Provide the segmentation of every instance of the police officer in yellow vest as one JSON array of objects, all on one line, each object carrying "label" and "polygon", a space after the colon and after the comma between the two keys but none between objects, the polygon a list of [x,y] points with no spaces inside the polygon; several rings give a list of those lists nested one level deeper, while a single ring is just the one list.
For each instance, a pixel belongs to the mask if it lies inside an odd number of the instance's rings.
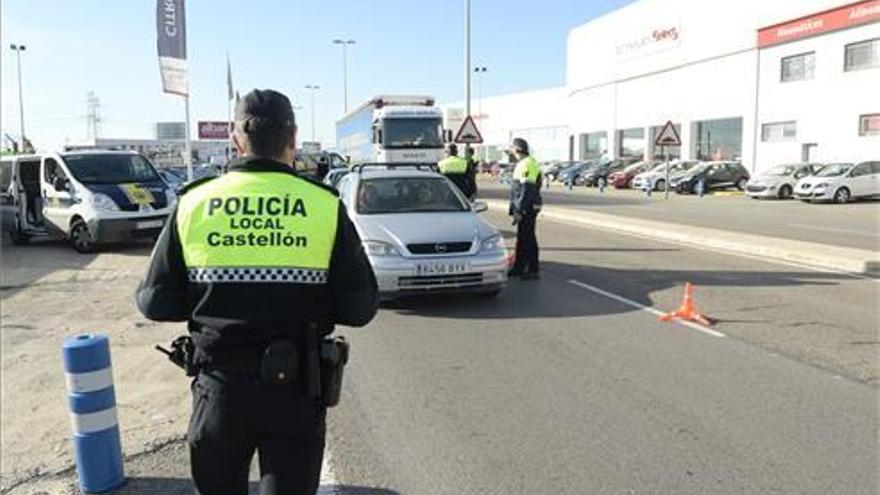
[{"label": "police officer in yellow vest", "polygon": [[259,454],[262,494],[314,494],[318,488],[325,438],[326,386],[330,381],[331,363],[339,363],[344,343],[326,338],[335,325],[364,326],[374,317],[377,309],[377,284],[357,233],[333,190],[300,177],[291,168],[294,161],[296,128],[290,101],[282,94],[271,90],[254,90],[237,103],[234,143],[241,157],[231,164],[227,175],[187,185],[155,248],[148,271],[136,294],[138,307],[147,318],[158,321],[186,321],[194,348],[193,411],[187,435],[190,450],[191,472],[197,492],[202,495],[248,494],[249,465],[255,452]]},{"label": "police officer in yellow vest", "polygon": [[539,278],[539,250],[535,231],[537,215],[541,208],[542,202],[540,191],[541,175],[541,170],[537,161],[530,155],[528,143],[524,139],[516,138],[512,143],[510,151],[516,162],[512,178],[510,197],[509,214],[515,218],[513,222],[517,227],[517,233],[514,266],[509,270],[509,275],[513,277],[520,277],[525,280],[533,280]]},{"label": "police officer in yellow vest", "polygon": [[470,197],[470,188],[468,182],[468,161],[458,156],[457,146],[453,143],[449,143],[446,147],[446,158],[437,163],[439,171],[452,181],[466,197]]}]

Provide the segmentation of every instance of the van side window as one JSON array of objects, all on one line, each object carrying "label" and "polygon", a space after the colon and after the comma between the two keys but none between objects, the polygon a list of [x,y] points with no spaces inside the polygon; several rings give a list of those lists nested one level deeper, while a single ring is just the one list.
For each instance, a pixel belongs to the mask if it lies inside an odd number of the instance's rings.
[{"label": "van side window", "polygon": [[12,161],[4,161],[0,163],[0,193],[4,193],[8,191],[11,185],[12,179]]},{"label": "van side window", "polygon": [[55,180],[60,177],[67,179],[66,175],[63,170],[60,166],[55,160],[51,158],[47,158],[45,161],[45,179],[48,184],[54,184]]}]

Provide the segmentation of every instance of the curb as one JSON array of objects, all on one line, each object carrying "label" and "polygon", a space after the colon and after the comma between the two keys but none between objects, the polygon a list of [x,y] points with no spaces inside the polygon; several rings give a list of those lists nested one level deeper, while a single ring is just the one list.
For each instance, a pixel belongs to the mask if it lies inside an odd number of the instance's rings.
[{"label": "curb", "polygon": [[[734,253],[806,265],[836,271],[875,276],[880,276],[880,254],[871,251],[756,235],[698,227],[685,226],[672,223],[638,219],[545,205],[540,216],[553,220],[577,224],[609,231],[647,237],[699,247],[717,249]],[[507,202],[489,199],[485,201],[492,210],[507,212]]]}]

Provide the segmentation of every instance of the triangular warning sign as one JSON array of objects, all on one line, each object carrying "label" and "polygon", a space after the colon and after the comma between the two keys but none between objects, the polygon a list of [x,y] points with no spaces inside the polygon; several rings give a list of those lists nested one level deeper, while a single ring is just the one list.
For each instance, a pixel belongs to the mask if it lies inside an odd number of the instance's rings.
[{"label": "triangular warning sign", "polygon": [[476,126],[471,116],[468,116],[462,124],[454,140],[456,143],[471,144],[483,144],[483,139]]},{"label": "triangular warning sign", "polygon": [[663,128],[656,138],[655,141],[655,145],[660,146],[681,146],[681,140],[672,121],[667,121]]}]

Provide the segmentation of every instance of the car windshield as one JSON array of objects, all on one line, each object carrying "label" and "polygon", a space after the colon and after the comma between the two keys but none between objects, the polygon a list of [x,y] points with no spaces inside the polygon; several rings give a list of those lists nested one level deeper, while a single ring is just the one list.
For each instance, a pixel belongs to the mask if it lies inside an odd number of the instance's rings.
[{"label": "car windshield", "polygon": [[816,177],[833,177],[843,175],[851,169],[853,165],[851,164],[828,164],[815,174]]},{"label": "car windshield", "polygon": [[442,148],[442,121],[438,118],[390,118],[384,120],[384,146],[389,149],[402,148]]},{"label": "car windshield", "polygon": [[156,181],[160,179],[157,173],[146,159],[139,155],[127,154],[101,154],[63,155],[64,160],[74,177],[82,184],[115,184]]},{"label": "car windshield", "polygon": [[[669,163],[669,170],[671,173],[680,171],[687,170],[691,168],[692,164],[687,162],[679,162],[675,163]],[[651,170],[654,173],[661,173],[665,172],[666,165],[665,163],[661,163]]]},{"label": "car windshield", "polygon": [[398,177],[396,178],[385,178],[365,179],[360,184],[357,197],[357,212],[361,214],[383,214],[429,212],[458,212],[469,211],[468,207],[455,192],[448,181],[441,177]]},{"label": "car windshield", "polygon": [[779,165],[772,168],[766,172],[766,175],[771,176],[789,176],[793,174],[797,170],[798,166],[794,165]]}]

